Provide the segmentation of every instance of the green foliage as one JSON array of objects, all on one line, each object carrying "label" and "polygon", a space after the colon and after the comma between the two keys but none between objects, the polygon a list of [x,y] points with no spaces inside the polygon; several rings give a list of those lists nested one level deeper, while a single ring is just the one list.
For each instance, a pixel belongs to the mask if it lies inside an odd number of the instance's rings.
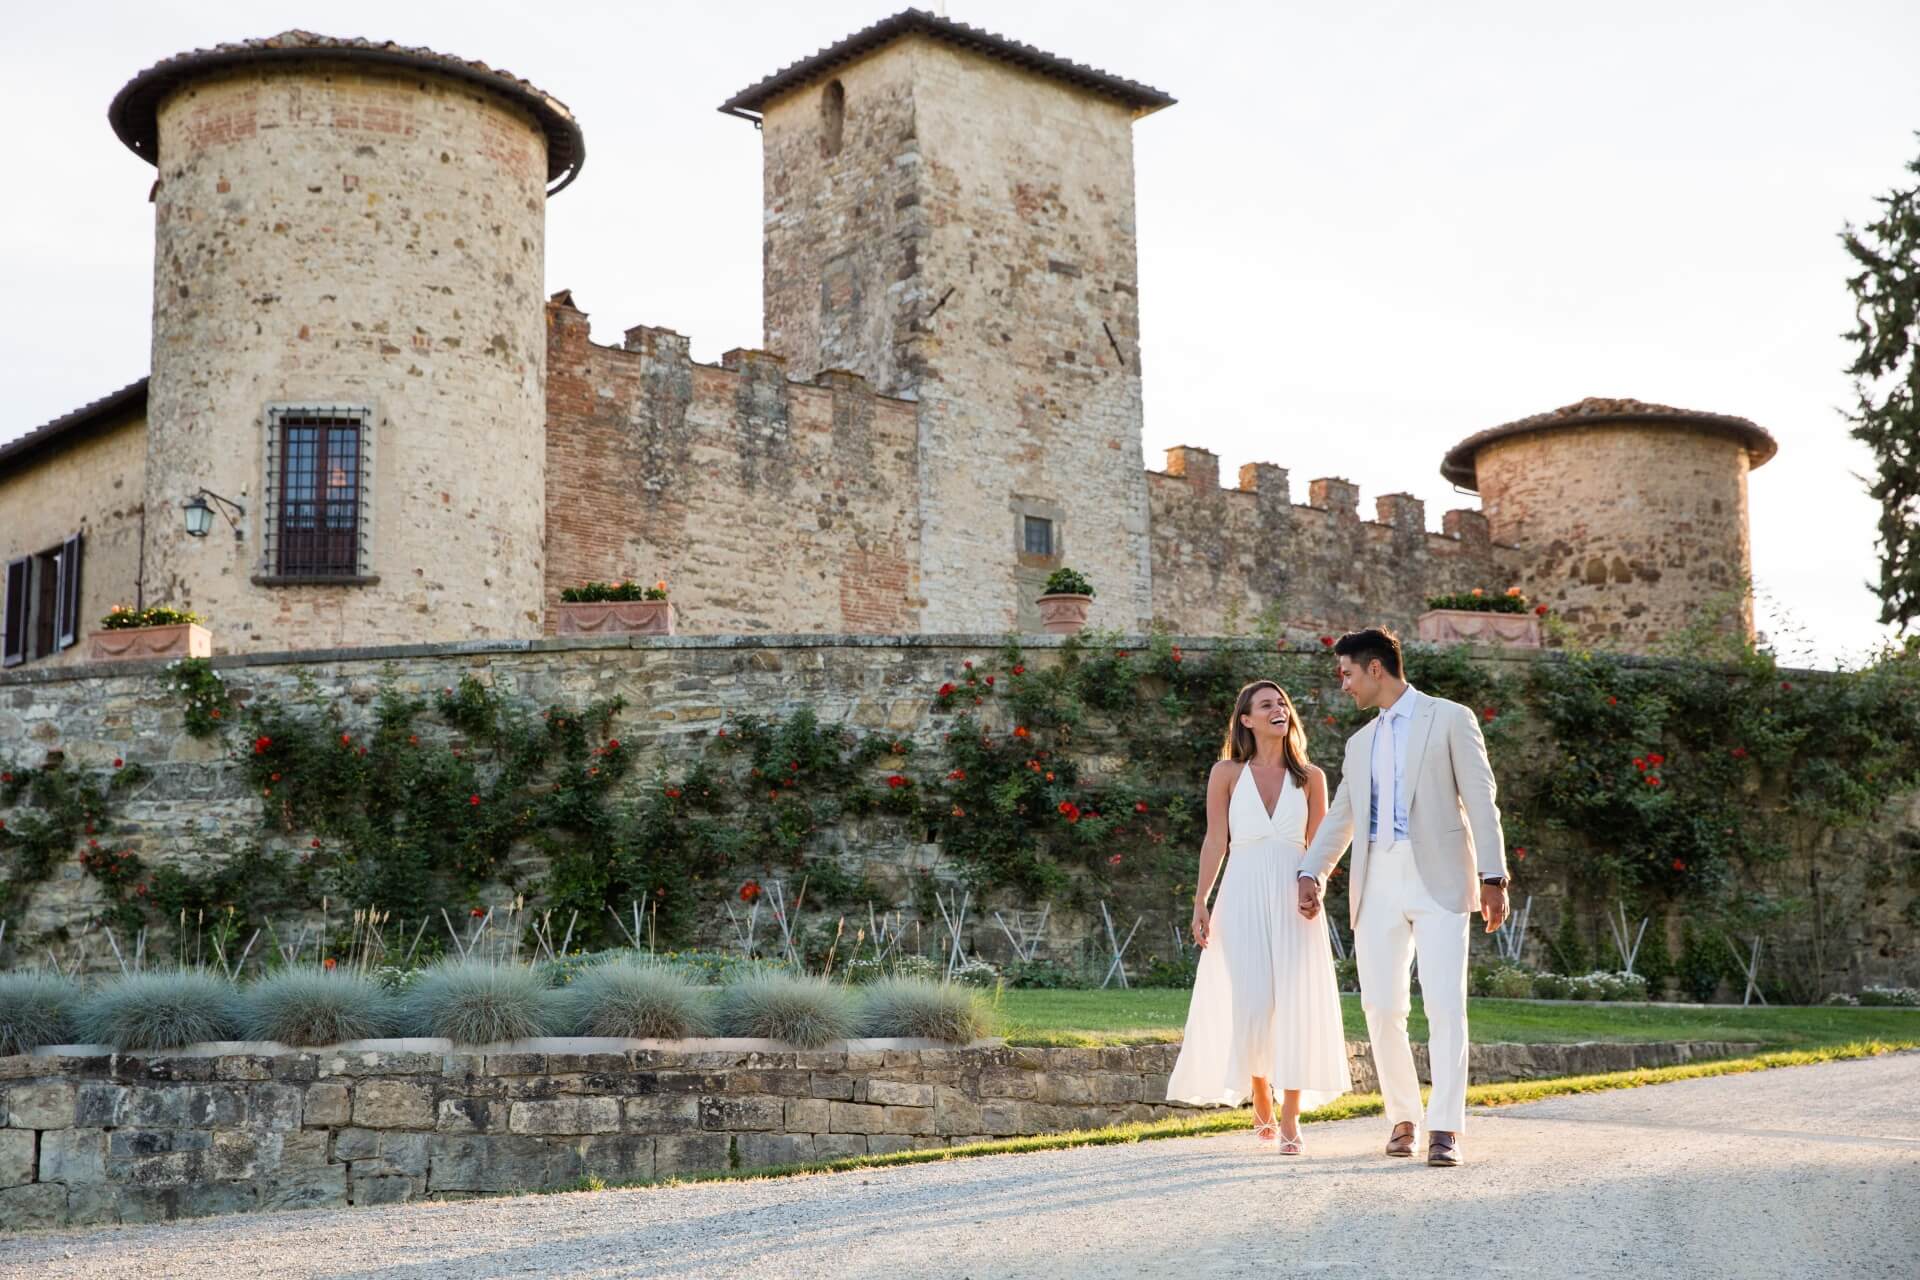
[{"label": "green foliage", "polygon": [[477,1045],[551,1035],[562,1026],[563,1015],[558,994],[547,987],[535,969],[512,964],[492,964],[476,961],[455,961],[439,964],[425,971],[399,998],[399,1021],[404,1034],[447,1038],[461,1045]]},{"label": "green foliage", "polygon": [[399,1017],[391,996],[371,977],[343,970],[331,972],[321,967],[302,966],[279,969],[253,982],[242,992],[241,1029],[246,1039],[274,1041],[291,1046],[331,1045],[354,1040],[377,1038],[391,1034]]},{"label": "green foliage", "polygon": [[81,988],[72,980],[56,973],[23,971],[0,973],[0,1057],[25,1053],[41,1045],[70,1043],[74,1034],[76,1013],[81,999]]},{"label": "green foliage", "polygon": [[723,1035],[771,1039],[806,1048],[814,1048],[854,1035],[857,1025],[855,1004],[847,988],[817,978],[771,971],[744,975],[720,992],[717,1023]]},{"label": "green foliage", "polygon": [[216,736],[233,718],[233,705],[223,680],[212,668],[210,660],[205,658],[175,659],[166,665],[164,678],[183,704],[186,729],[190,736],[204,740]]},{"label": "green foliage", "polygon": [[1675,975],[1677,967],[1667,940],[1667,931],[1663,921],[1656,915],[1648,923],[1647,930],[1635,959],[1635,971],[1646,979],[1652,998],[1659,999],[1663,997],[1669,982]]},{"label": "green foliage", "polygon": [[200,623],[205,620],[197,613],[164,605],[156,605],[138,609],[116,605],[98,621],[101,630],[118,630]]},{"label": "green foliage", "polygon": [[1558,926],[1549,946],[1556,972],[1565,975],[1580,974],[1590,971],[1592,958],[1586,942],[1579,928],[1572,902],[1563,900]]},{"label": "green foliage", "polygon": [[112,811],[125,794],[152,776],[146,767],[116,759],[108,769],[87,770],[69,765],[62,755],[35,769],[0,762],[0,861],[7,873],[0,883],[0,913],[12,914],[30,885],[47,878],[71,856],[101,884],[109,905],[107,916],[118,920],[129,899],[144,896],[137,881],[141,868],[139,857],[125,848],[116,849],[109,833]]},{"label": "green foliage", "polygon": [[985,1001],[974,990],[958,984],[946,984],[911,978],[889,977],[870,984],[862,989],[859,1018],[860,1034],[870,1037],[901,1037],[930,1039],[962,1045],[987,1034],[990,1021]]},{"label": "green foliage", "polygon": [[1096,593],[1090,581],[1082,572],[1066,567],[1061,567],[1052,571],[1046,581],[1043,590],[1043,594],[1070,594],[1092,596]]},{"label": "green foliage", "polygon": [[713,1020],[709,992],[694,984],[683,969],[635,958],[622,958],[585,968],[560,994],[560,1025],[577,1035],[641,1038],[678,1039],[709,1034]]},{"label": "green foliage", "polygon": [[624,580],[618,583],[590,582],[580,586],[563,588],[561,594],[562,603],[583,603],[649,601],[663,601],[668,598],[665,581],[649,586],[643,586],[630,580]]},{"label": "green foliage", "polygon": [[1732,975],[1731,956],[1723,934],[1714,927],[1697,928],[1690,919],[1683,924],[1681,953],[1676,964],[1675,978],[1685,999],[1703,1003],[1713,999],[1723,979]]},{"label": "green foliage", "polygon": [[[1858,270],[1846,280],[1856,306],[1856,327],[1845,336],[1859,347],[1847,371],[1853,378],[1856,401],[1851,434],[1872,450],[1877,470],[1869,492],[1883,506],[1879,524],[1881,621],[1907,626],[1920,612],[1920,529],[1912,515],[1920,499],[1920,310],[1920,184],[1876,196],[1881,214],[1862,229],[1845,227],[1842,243]],[[1907,162],[1907,171],[1920,176],[1920,158]]]},{"label": "green foliage", "polygon": [[75,1016],[75,1029],[83,1042],[105,1044],[121,1052],[173,1049],[192,1044],[235,1038],[241,1023],[241,1006],[236,990],[224,977],[203,970],[182,970],[134,973],[109,979],[82,1001]]},{"label": "green foliage", "polygon": [[1517,587],[1502,593],[1493,593],[1478,589],[1429,597],[1426,602],[1427,608],[1516,614],[1528,612],[1531,607]]}]

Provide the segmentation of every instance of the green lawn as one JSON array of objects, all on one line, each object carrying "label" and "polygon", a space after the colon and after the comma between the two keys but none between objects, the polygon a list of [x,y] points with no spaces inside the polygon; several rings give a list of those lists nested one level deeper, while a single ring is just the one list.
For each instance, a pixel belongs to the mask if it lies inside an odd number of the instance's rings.
[{"label": "green lawn", "polygon": [[[1584,1002],[1562,1004],[1475,998],[1469,1005],[1470,1035],[1478,1042],[1559,1043],[1598,1040],[1633,1041],[1704,1040],[1757,1043],[1769,1049],[1808,1048],[1876,1039],[1892,1042],[1920,1041],[1920,1010],[1890,1008],[1754,1007],[1660,1008]],[[1006,990],[998,1008],[1007,1039],[1014,1044],[1088,1045],[1178,1040],[1184,1024],[1189,992],[1175,989],[1097,990]],[[1364,1017],[1356,995],[1342,996],[1347,1038],[1366,1039]],[[1417,995],[1409,1027],[1414,1040],[1425,1040],[1427,1032]]]}]

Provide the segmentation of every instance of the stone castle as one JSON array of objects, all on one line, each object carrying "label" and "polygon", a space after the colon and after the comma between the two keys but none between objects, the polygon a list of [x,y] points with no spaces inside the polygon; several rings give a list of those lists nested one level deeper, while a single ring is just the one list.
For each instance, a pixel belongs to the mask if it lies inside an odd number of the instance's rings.
[{"label": "stone castle", "polygon": [[[1516,585],[1553,608],[1580,642],[1642,650],[1686,623],[1705,596],[1742,598],[1750,568],[1746,476],[1775,446],[1750,420],[1622,400],[1590,400],[1472,434],[1444,456],[1440,472],[1483,505],[1445,513],[1435,533],[1418,498],[1385,494],[1363,520],[1354,483],[1314,478],[1297,504],[1283,466],[1249,463],[1227,489],[1207,448],[1173,448],[1159,472],[1145,467],[1132,128],[1174,100],[1161,91],[926,12],[906,10],[765,78],[721,105],[759,130],[764,159],[764,346],[700,365],[674,330],[636,325],[617,348],[595,344],[574,293],[543,283],[545,202],[581,174],[585,136],[565,105],[509,73],[433,51],[295,32],[177,55],[134,76],[108,114],[119,139],[157,167],[151,376],[0,445],[0,550],[8,561],[5,664],[81,662],[84,636],[114,604],[173,604],[205,615],[219,653],[541,637],[564,587],[592,580],[666,578],[686,633],[989,633],[1038,630],[1034,600],[1051,569],[1070,564],[1096,583],[1094,626],[1213,634],[1264,616],[1312,632],[1383,620],[1407,628],[1432,593]],[[211,535],[182,519],[194,501],[217,510]]]}]

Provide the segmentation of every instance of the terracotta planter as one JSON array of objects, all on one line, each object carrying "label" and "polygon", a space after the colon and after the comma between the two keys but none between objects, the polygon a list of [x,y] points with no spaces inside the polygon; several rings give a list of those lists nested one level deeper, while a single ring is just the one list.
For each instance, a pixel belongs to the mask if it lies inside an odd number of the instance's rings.
[{"label": "terracotta planter", "polygon": [[1469,610],[1439,609],[1426,612],[1416,620],[1417,637],[1422,641],[1441,644],[1468,644],[1515,648],[1542,648],[1542,631],[1540,617],[1530,612],[1518,614]]},{"label": "terracotta planter", "polygon": [[1048,634],[1067,635],[1078,633],[1086,626],[1092,599],[1090,595],[1061,593],[1042,595],[1036,602],[1042,615],[1044,629]]},{"label": "terracotta planter", "polygon": [[555,612],[556,634],[562,636],[638,635],[674,635],[677,617],[670,600],[652,601],[622,601],[558,604]]},{"label": "terracotta planter", "polygon": [[211,635],[199,624],[184,623],[163,626],[94,631],[88,635],[88,657],[96,662],[211,657]]}]

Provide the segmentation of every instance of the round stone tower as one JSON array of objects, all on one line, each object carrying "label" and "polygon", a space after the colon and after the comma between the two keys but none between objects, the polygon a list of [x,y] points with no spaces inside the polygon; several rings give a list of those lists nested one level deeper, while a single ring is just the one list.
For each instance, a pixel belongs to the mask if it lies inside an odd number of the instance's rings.
[{"label": "round stone tower", "polygon": [[[122,142],[158,168],[143,580],[145,597],[205,614],[218,649],[239,651],[539,635],[543,595],[545,362],[543,284],[545,199],[574,178],[585,156],[581,132],[566,107],[525,82],[484,65],[421,49],[296,32],[181,54],[141,72],[116,95],[108,116]],[[211,533],[191,533],[186,507],[197,500],[214,508]]]},{"label": "round stone tower", "polygon": [[1646,652],[1679,630],[1718,615],[1722,626],[1753,634],[1747,476],[1778,448],[1769,433],[1747,419],[1622,399],[1591,399],[1479,432],[1453,448],[1442,463],[1441,474],[1456,485],[1479,491],[1493,540],[1518,548],[1518,585],[1573,626],[1580,644]]}]

